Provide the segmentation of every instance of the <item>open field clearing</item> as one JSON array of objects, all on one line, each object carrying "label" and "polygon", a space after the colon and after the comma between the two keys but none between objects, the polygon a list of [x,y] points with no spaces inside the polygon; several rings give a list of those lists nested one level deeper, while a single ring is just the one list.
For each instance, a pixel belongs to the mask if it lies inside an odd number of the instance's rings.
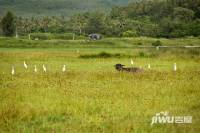
[{"label": "open field clearing", "polygon": [[[124,39],[105,39],[95,42],[88,42],[62,41],[55,40],[47,41],[34,41],[0,38],[0,132],[4,133],[7,132],[115,132],[162,133],[195,133],[200,132],[200,48],[162,48],[158,50],[154,48],[134,48],[134,46],[150,46],[158,39],[148,38]],[[177,116],[193,116],[192,124],[157,124],[151,125],[152,117],[162,111],[167,111],[170,115]],[[187,45],[200,46],[200,40],[197,38],[192,38],[171,40],[165,39],[159,39],[162,45],[172,45],[185,46]],[[128,67],[135,66],[145,69],[144,73],[126,73],[115,71],[114,65],[118,63],[124,64]],[[173,71],[175,62],[177,65],[177,72]],[[62,71],[63,65],[66,65],[66,72]],[[37,67],[37,72],[33,72],[35,64]],[[12,67],[15,69],[15,73],[11,75]],[[46,66],[46,72],[43,71],[42,65]],[[23,63],[25,61],[28,68],[25,69]],[[148,64],[151,64],[151,69],[148,69]],[[134,61],[132,66],[131,59]]]},{"label": "open field clearing", "polygon": [[0,0],[0,133],[200,133],[200,12],[200,0],[78,0]]}]

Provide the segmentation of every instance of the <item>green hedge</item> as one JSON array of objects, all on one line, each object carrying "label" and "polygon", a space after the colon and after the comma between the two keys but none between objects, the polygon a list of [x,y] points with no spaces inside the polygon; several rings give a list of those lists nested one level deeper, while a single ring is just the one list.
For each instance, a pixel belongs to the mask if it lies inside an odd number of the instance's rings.
[{"label": "green hedge", "polygon": [[[32,40],[37,40],[35,39],[42,40],[51,40],[55,39],[68,40],[73,40],[73,33],[58,34],[46,33],[31,33],[30,36]],[[80,39],[84,39],[87,37],[81,36],[79,36],[75,35],[75,40]]]},{"label": "green hedge", "polygon": [[138,36],[136,31],[132,30],[134,31],[129,30],[124,32],[123,31],[122,37],[137,37]]}]

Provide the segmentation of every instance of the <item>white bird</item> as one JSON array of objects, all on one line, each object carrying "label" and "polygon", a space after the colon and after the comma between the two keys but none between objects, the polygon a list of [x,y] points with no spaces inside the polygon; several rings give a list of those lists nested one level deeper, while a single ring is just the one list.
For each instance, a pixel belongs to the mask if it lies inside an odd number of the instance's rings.
[{"label": "white bird", "polygon": [[161,48],[158,46],[157,45],[156,50],[159,50]]},{"label": "white bird", "polygon": [[133,66],[134,63],[132,59],[131,58],[131,63]]},{"label": "white bird", "polygon": [[148,69],[151,69],[151,65],[149,63],[148,65]]},{"label": "white bird", "polygon": [[26,70],[28,67],[25,61],[24,60],[24,66]]},{"label": "white bird", "polygon": [[174,63],[174,71],[177,71],[177,65],[178,64]]},{"label": "white bird", "polygon": [[15,73],[15,69],[13,65],[12,68],[11,74],[14,75]]},{"label": "white bird", "polygon": [[66,65],[64,65],[62,69],[63,72],[67,71],[66,70]]},{"label": "white bird", "polygon": [[43,69],[45,73],[47,71],[45,65],[43,65]]},{"label": "white bird", "polygon": [[34,69],[34,71],[37,72],[37,66],[35,64]]}]

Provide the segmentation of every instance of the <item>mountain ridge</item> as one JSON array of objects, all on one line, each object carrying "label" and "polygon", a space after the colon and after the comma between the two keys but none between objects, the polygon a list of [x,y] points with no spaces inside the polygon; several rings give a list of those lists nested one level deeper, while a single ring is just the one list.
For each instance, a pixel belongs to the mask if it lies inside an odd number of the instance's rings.
[{"label": "mountain ridge", "polygon": [[107,11],[111,9],[111,7],[116,6],[123,6],[128,4],[130,2],[135,0],[5,0],[0,0],[0,15],[6,14],[4,13],[9,10],[10,11],[14,12],[17,16],[43,16],[64,16],[68,17],[75,13],[79,12],[95,10]]}]

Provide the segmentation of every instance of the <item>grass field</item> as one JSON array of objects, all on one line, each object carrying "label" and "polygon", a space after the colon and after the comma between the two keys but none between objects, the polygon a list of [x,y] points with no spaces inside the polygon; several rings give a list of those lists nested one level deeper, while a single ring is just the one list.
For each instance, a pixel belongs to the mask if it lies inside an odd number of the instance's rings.
[{"label": "grass field", "polygon": [[[33,41],[22,39],[0,38],[0,132],[59,132],[110,132],[157,133],[198,133],[200,129],[200,48],[164,48],[157,50],[154,48],[140,48],[134,47],[139,45],[150,46],[158,39],[148,38],[137,38],[133,39],[123,38],[120,39],[110,38],[95,42],[77,41],[63,41],[59,40],[43,41]],[[193,116],[193,120],[192,124],[156,124],[151,126],[151,120],[153,116],[162,111],[168,111],[171,115],[178,116],[183,116],[188,115]],[[165,39],[159,39],[163,45],[176,45],[180,46],[187,45],[196,45],[200,46],[200,39],[196,38],[186,38],[184,39],[175,39],[171,40]],[[131,66],[130,61],[132,58],[134,62],[134,66],[141,67],[145,70],[143,73],[134,74],[117,72],[114,68],[114,64],[121,63],[127,66]],[[173,68],[173,63],[177,63],[178,70],[174,73]],[[62,73],[62,65],[67,64],[67,71]],[[11,75],[11,69],[13,65],[15,68],[15,75]],[[43,72],[42,67],[43,63],[47,68],[47,73]],[[25,60],[29,68],[26,70],[23,66]],[[38,66],[38,72],[34,73],[34,65]],[[146,69],[149,62],[151,65],[151,69]]]}]

